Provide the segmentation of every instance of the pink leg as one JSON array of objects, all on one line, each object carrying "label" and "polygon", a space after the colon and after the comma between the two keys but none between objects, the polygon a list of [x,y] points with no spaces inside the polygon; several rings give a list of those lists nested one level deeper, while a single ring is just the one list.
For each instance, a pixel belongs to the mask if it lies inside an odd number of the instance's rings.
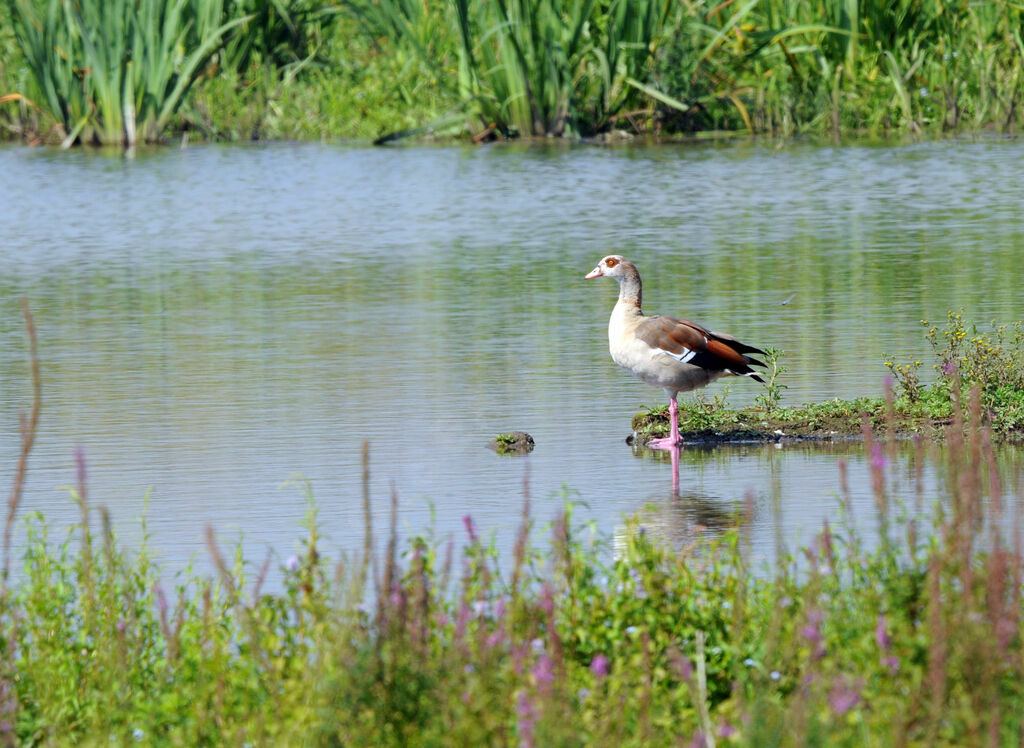
[{"label": "pink leg", "polygon": [[671,455],[671,464],[672,474],[671,478],[672,484],[672,497],[679,497],[679,456],[680,450],[678,446],[670,447]]},{"label": "pink leg", "polygon": [[670,399],[669,404],[670,426],[670,436],[665,438],[656,439],[648,442],[646,446],[653,449],[669,449],[680,446],[681,438],[679,431],[678,418],[678,406],[676,396],[673,395]]}]

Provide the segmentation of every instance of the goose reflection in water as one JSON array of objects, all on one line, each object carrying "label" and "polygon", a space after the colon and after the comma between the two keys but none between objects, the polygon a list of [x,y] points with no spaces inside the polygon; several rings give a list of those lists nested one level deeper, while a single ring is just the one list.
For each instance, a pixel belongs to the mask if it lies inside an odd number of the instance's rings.
[{"label": "goose reflection in water", "polygon": [[[702,539],[718,537],[730,529],[743,524],[744,507],[742,502],[732,502],[725,498],[694,491],[686,491],[681,494],[675,492],[666,500],[654,497],[636,516],[636,529],[672,547],[682,548]],[[617,556],[625,549],[627,525],[619,525],[614,532],[614,547]]]},{"label": "goose reflection in water", "polygon": [[[671,491],[652,497],[638,516],[639,524],[643,531],[673,545],[684,545],[702,537],[714,537],[742,524],[744,513],[750,511],[743,500],[732,499],[691,486],[680,492],[679,477],[680,446],[662,450],[652,450],[637,446],[633,448],[634,456],[659,462],[671,462]],[[712,448],[690,447],[687,456],[701,460],[711,456]]]}]

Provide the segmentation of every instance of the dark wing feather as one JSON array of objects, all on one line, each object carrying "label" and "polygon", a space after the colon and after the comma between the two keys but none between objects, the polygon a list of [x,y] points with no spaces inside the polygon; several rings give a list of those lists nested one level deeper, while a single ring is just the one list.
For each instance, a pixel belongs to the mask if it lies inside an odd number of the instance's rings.
[{"label": "dark wing feather", "polygon": [[767,355],[764,350],[743,343],[733,336],[728,334],[716,332],[709,332],[710,336],[725,343],[740,353],[755,353],[763,355]]}]

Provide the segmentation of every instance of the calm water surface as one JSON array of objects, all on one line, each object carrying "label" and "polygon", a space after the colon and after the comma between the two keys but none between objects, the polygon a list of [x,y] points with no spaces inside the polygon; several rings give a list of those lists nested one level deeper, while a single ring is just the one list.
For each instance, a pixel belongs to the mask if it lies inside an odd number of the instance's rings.
[{"label": "calm water surface", "polygon": [[[295,551],[306,501],[296,475],[310,482],[329,544],[334,550],[358,550],[362,535],[360,444],[370,441],[375,522],[385,525],[391,490],[399,495],[401,533],[459,534],[465,513],[508,550],[528,490],[536,519],[547,522],[569,497],[586,503],[577,514],[611,537],[625,516],[651,504],[651,525],[680,538],[698,525],[723,527],[748,495],[754,501],[753,547],[768,555],[779,537],[791,546],[837,514],[838,459],[850,461],[853,513],[871,523],[873,504],[861,445],[748,447],[683,452],[680,496],[671,498],[669,464],[624,445],[631,417],[642,405],[662,403],[663,394],[632,379],[609,361],[605,328],[616,292],[615,283],[582,279],[602,256],[613,251],[633,258],[645,276],[645,310],[680,315],[786,351],[788,403],[881,393],[884,357],[928,360],[920,323],[961,307],[972,320],[1012,322],[1023,316],[1024,143],[951,142],[880,148],[807,146],[518,147],[369,149],[314,145],[165,149],[127,160],[90,153],[0,148],[0,480],[8,487],[18,449],[17,417],[30,401],[18,298],[31,298],[42,348],[45,409],[23,504],[64,527],[78,516],[64,486],[75,481],[74,450],[87,454],[91,500],[108,506],[123,538],[138,539],[137,517],[145,513],[154,544],[171,569],[205,557],[202,528],[210,524],[259,562],[269,548],[279,560]],[[529,430],[538,446],[528,458],[501,458],[483,447],[494,434],[513,429]],[[755,383],[735,380],[710,387],[740,406],[758,394]],[[911,483],[910,453],[895,461],[895,480]]]}]

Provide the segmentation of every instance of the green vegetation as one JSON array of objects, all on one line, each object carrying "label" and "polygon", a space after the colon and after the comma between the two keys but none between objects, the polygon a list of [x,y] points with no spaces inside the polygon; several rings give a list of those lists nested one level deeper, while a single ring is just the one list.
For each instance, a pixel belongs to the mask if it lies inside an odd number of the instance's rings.
[{"label": "green vegetation", "polygon": [[533,437],[528,433],[520,431],[515,431],[499,434],[487,444],[488,448],[502,455],[526,454],[534,450],[535,444]]},{"label": "green vegetation", "polygon": [[714,130],[754,133],[827,135],[1020,128],[1024,8],[1009,1],[950,4],[912,0],[754,0],[742,3],[639,2],[582,0],[373,0],[119,0],[109,7],[98,0],[2,0],[0,8],[0,125],[9,135],[74,143],[156,140],[186,129],[211,138],[375,137],[426,133],[579,136],[621,129],[638,133],[679,133]]},{"label": "green vegetation", "polygon": [[[942,330],[923,320],[927,339],[934,351],[936,379],[930,384],[923,384],[918,373],[923,362],[897,363],[892,355],[884,361],[900,391],[896,393],[888,386],[886,397],[828,401],[785,408],[779,404],[784,386],[776,380],[786,370],[777,361],[782,352],[771,348],[765,358],[768,368],[763,393],[757,396],[753,407],[737,410],[727,408],[728,388],[710,398],[702,392],[680,402],[680,429],[688,439],[701,441],[776,440],[782,437],[811,438],[834,438],[860,434],[867,428],[883,428],[889,433],[902,435],[917,433],[937,437],[952,419],[966,410],[964,392],[977,399],[979,419],[989,425],[996,436],[1007,441],[1024,439],[1024,323],[1018,322],[1012,328],[993,324],[990,333],[964,321],[962,313],[948,312],[947,323]],[[669,424],[666,406],[638,413],[631,422],[635,440],[642,444],[668,434]]]},{"label": "green vegetation", "polygon": [[[469,516],[459,558],[426,538],[414,538],[401,554],[396,543],[397,504],[384,554],[374,552],[369,493],[363,495],[368,540],[362,554],[331,563],[322,552],[312,498],[301,551],[280,564],[280,590],[265,592],[270,558],[255,571],[238,553],[226,558],[212,530],[207,535],[214,579],[186,570],[169,594],[146,544],[132,554],[117,544],[105,512],[97,534],[80,454],[75,498],[83,520],[63,541],[51,541],[43,518],[30,516],[22,571],[12,583],[6,553],[39,411],[39,376],[31,318],[26,309],[35,395],[8,509],[0,606],[0,729],[8,743],[27,744],[105,743],[359,745],[453,744],[466,745],[807,745],[965,745],[1013,743],[1024,728],[1021,532],[1005,537],[1002,478],[978,398],[965,423],[956,411],[947,438],[967,438],[958,450],[918,444],[912,467],[934,466],[948,495],[902,494],[887,469],[896,455],[894,442],[867,444],[879,524],[878,540],[868,543],[851,523],[826,524],[815,540],[793,556],[780,547],[774,567],[752,565],[743,526],[719,539],[674,549],[630,521],[616,547],[573,521],[571,505],[554,524],[550,544],[533,545],[528,501],[510,566],[503,569]],[[937,501],[930,524],[907,510]],[[839,495],[839,515],[849,518],[850,496]]]}]

